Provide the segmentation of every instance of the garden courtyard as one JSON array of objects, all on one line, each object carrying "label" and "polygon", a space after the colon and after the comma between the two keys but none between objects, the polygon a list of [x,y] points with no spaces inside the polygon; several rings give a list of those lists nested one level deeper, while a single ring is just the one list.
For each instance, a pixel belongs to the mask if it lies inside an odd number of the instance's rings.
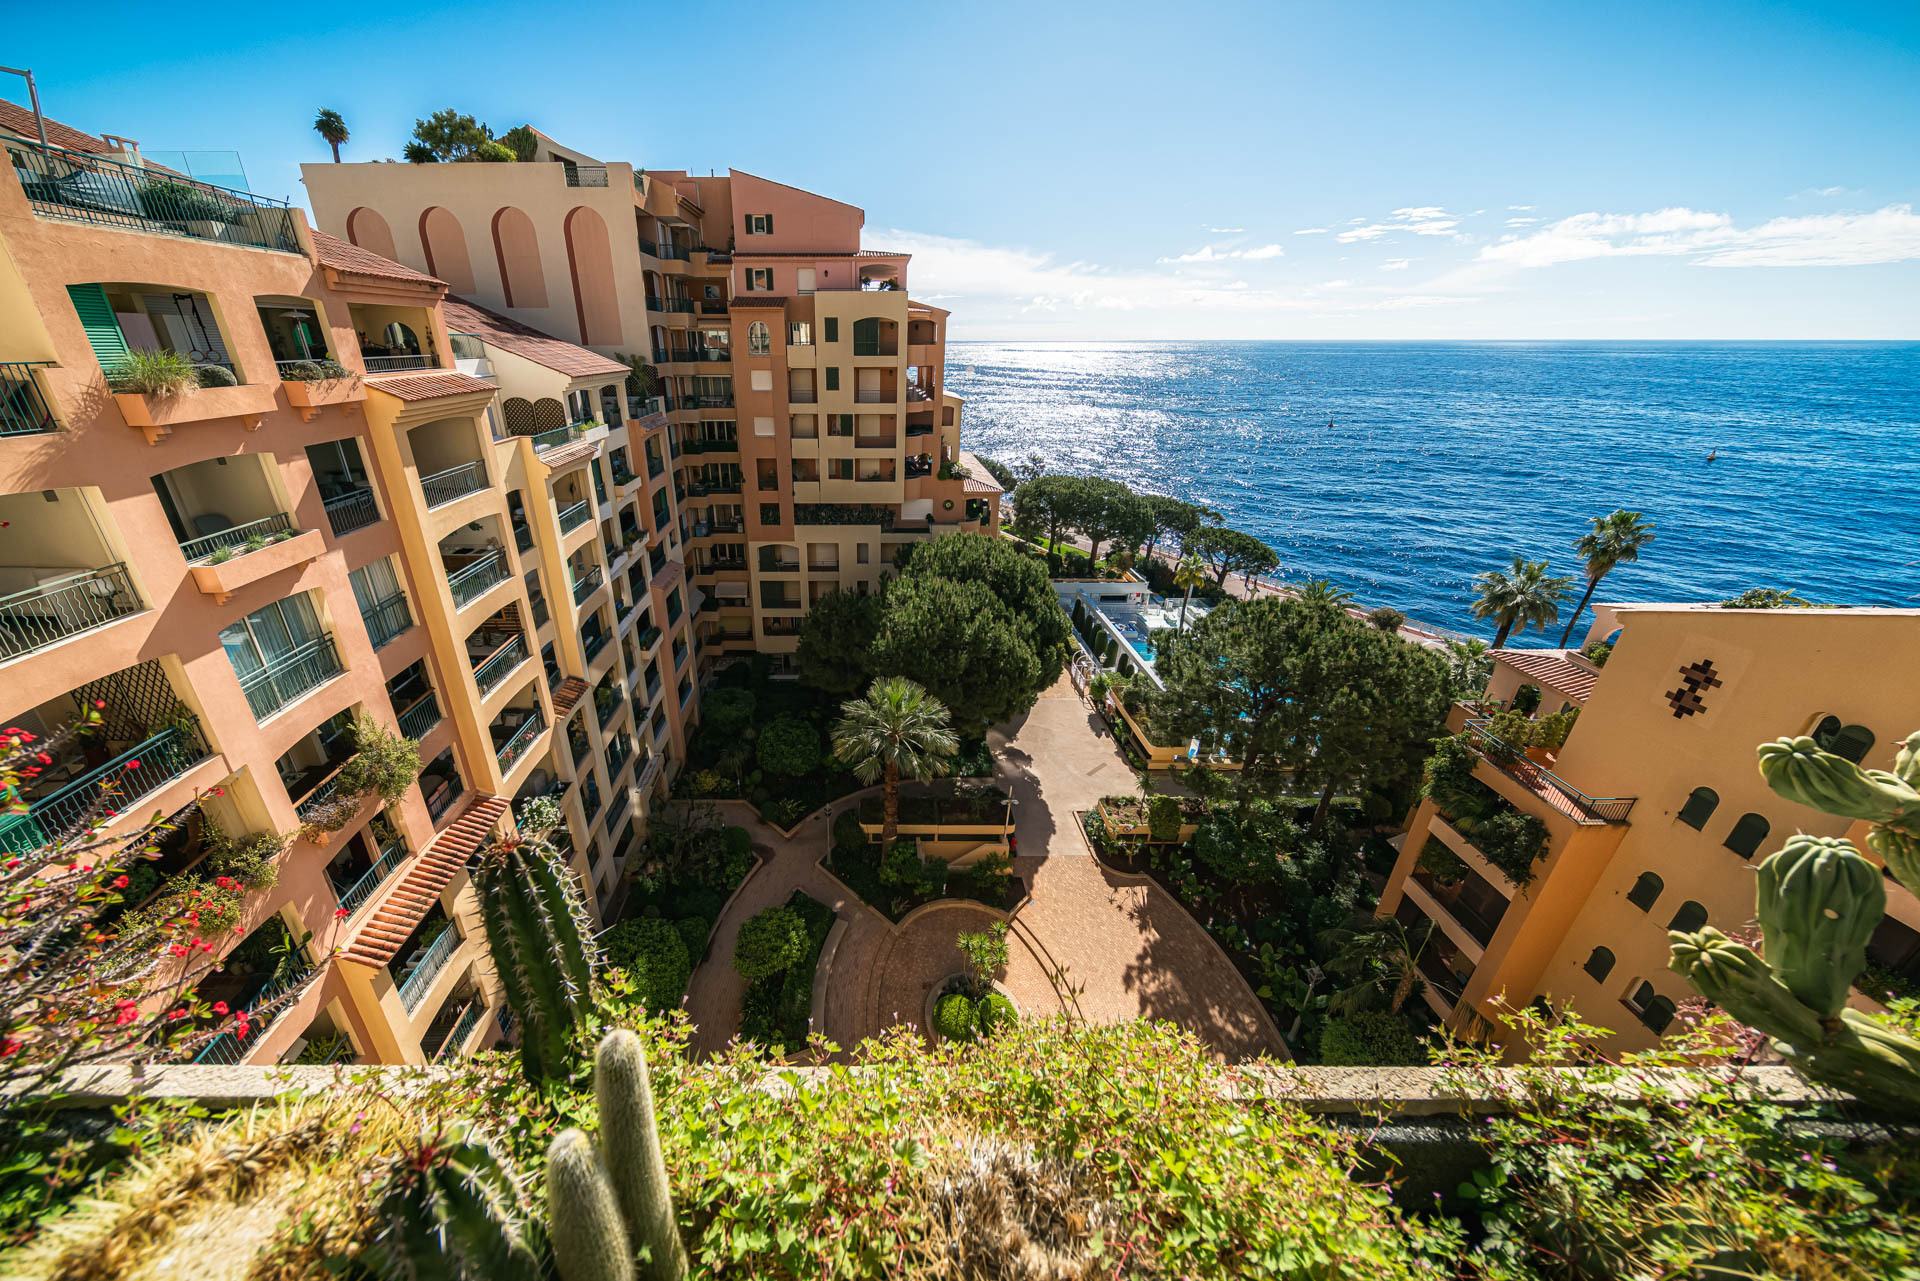
[{"label": "garden courtyard", "polygon": [[1022,718],[991,731],[996,784],[1014,797],[1017,849],[1012,870],[1027,892],[1008,914],[972,900],[940,899],[908,912],[897,924],[864,902],[822,866],[830,851],[834,818],[859,804],[863,793],[845,797],[805,820],[792,839],[761,820],[745,802],[725,802],[726,820],[746,827],[760,862],[725,907],[687,989],[686,1005],[700,1050],[719,1050],[736,1034],[747,986],[731,962],[741,924],[799,891],[833,909],[837,920],[815,970],[816,1033],[846,1050],[898,1023],[926,1030],[929,993],[962,968],[956,937],[1009,919],[1008,962],[1000,982],[1025,1016],[1068,1014],[1097,1024],[1139,1018],[1167,1019],[1189,1029],[1224,1060],[1288,1055],[1280,1033],[1241,975],[1189,913],[1156,883],[1105,868],[1089,847],[1078,818],[1103,796],[1133,788],[1134,776],[1103,721],[1062,677]]}]

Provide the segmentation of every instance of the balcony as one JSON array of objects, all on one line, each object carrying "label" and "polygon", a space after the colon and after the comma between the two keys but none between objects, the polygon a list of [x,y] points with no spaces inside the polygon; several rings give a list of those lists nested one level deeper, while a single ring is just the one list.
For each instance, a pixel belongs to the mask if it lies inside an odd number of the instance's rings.
[{"label": "balcony", "polygon": [[760,573],[799,573],[800,565],[797,555],[763,547],[759,551],[758,563]]},{"label": "balcony", "polygon": [[324,507],[331,529],[337,538],[377,522],[380,518],[373,492],[370,488],[355,488],[324,499]]},{"label": "balcony", "polygon": [[16,174],[34,212],[42,216],[159,234],[227,243],[292,254],[302,253],[288,204],[92,155],[10,138],[7,145]]},{"label": "balcony", "polygon": [[729,312],[729,304],[727,300],[719,299],[701,299],[699,303],[699,314],[706,316],[726,316]]},{"label": "balcony", "polygon": [[421,488],[424,501],[430,510],[484,489],[486,482],[485,464],[477,460],[457,465],[421,478]]},{"label": "balcony", "polygon": [[576,606],[580,605],[604,583],[604,572],[598,564],[592,564],[583,571],[575,572],[570,568],[569,575],[572,585],[572,597]]},{"label": "balcony", "polygon": [[496,585],[505,581],[510,576],[503,552],[496,549],[469,561],[449,573],[447,582],[456,608],[463,608]]},{"label": "balcony", "polygon": [[562,427],[532,435],[529,439],[536,453],[546,452],[582,440],[588,425],[596,426],[600,424],[573,423]]},{"label": "balcony", "polygon": [[14,812],[0,815],[0,851],[22,850],[57,840],[85,828],[99,814],[105,794],[111,793],[110,807],[126,812],[142,797],[181,776],[211,755],[196,723],[160,730],[96,767],[64,783],[36,779],[22,790],[43,793],[24,797],[24,813],[17,808],[22,800],[13,800]]},{"label": "balcony", "polygon": [[583,631],[581,637],[584,662],[591,663],[603,651],[612,638],[612,634],[604,630],[594,630],[592,631]]},{"label": "balcony", "polygon": [[1582,823],[1625,823],[1637,798],[1591,797],[1490,733],[1485,720],[1469,720],[1462,731],[1480,756],[1506,776],[1567,817]]},{"label": "balcony", "polygon": [[[473,672],[477,688],[482,695],[487,694],[511,673],[531,658],[525,636],[516,632],[512,637],[474,665]],[[473,644],[473,639],[469,637],[469,649]]]},{"label": "balcony", "polygon": [[686,403],[689,408],[704,409],[732,408],[735,403],[732,392],[693,395],[686,398]]},{"label": "balcony", "polygon": [[144,608],[135,592],[123,562],[98,568],[76,570],[0,567],[0,577],[40,576],[40,584],[0,597],[0,659],[8,659],[49,647],[74,636],[139,612]]},{"label": "balcony", "polygon": [[592,503],[584,498],[560,509],[558,516],[559,527],[564,535],[577,529],[590,518]]},{"label": "balcony", "polygon": [[509,708],[489,727],[499,767],[503,775],[510,771],[547,727],[544,716],[537,704],[529,708]]},{"label": "balcony", "polygon": [[355,880],[347,889],[337,892],[337,905],[351,916],[369,901],[377,890],[404,862],[408,853],[403,841],[396,836],[383,847],[369,869]]},{"label": "balcony", "polygon": [[457,1056],[487,1012],[487,1007],[477,995],[462,1002],[449,1002],[450,1007],[436,1016],[422,1037],[421,1045],[423,1053],[430,1061],[439,1062]]},{"label": "balcony", "polygon": [[566,186],[572,188],[604,188],[608,186],[608,173],[605,165],[593,164],[578,164],[568,161],[562,161]]},{"label": "balcony", "polygon": [[263,721],[343,672],[334,637],[329,633],[322,634],[302,644],[285,656],[243,677],[239,683],[257,720]]},{"label": "balcony", "polygon": [[854,396],[855,403],[894,403],[898,398],[896,393],[889,389],[883,388],[863,388],[856,389]]},{"label": "balcony", "polygon": [[397,720],[400,733],[407,738],[418,741],[443,719],[434,691],[429,689],[416,700],[399,712]]},{"label": "balcony", "polygon": [[646,306],[648,310],[666,313],[693,314],[695,304],[690,300],[672,299],[649,295],[646,299]]},{"label": "balcony", "polygon": [[50,362],[0,362],[0,437],[46,433],[59,429],[48,398],[42,389],[34,372],[36,368],[50,367]]},{"label": "balcony", "polygon": [[404,1009],[410,1015],[416,1010],[437,978],[460,947],[462,940],[453,922],[442,919],[444,926],[431,942],[416,951],[401,967],[403,976],[399,983],[399,992]]}]

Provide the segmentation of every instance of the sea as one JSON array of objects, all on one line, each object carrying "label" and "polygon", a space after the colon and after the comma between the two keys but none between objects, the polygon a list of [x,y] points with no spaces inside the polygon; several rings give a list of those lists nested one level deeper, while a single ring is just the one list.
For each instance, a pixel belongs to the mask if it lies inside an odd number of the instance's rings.
[{"label": "sea", "polygon": [[1474,635],[1492,632],[1469,614],[1474,576],[1524,555],[1578,579],[1582,564],[1571,546],[1593,518],[1621,508],[1643,512],[1657,532],[1638,562],[1614,570],[1596,599],[1626,601],[1719,601],[1751,587],[1785,587],[1814,602],[1920,607],[1920,343],[1727,343],[963,342],[948,345],[947,390],[964,398],[963,445],[1012,466],[1038,452],[1051,470],[1101,475],[1219,509],[1228,524],[1259,535],[1280,552],[1282,580],[1332,579],[1368,606],[1393,605],[1419,621]]}]

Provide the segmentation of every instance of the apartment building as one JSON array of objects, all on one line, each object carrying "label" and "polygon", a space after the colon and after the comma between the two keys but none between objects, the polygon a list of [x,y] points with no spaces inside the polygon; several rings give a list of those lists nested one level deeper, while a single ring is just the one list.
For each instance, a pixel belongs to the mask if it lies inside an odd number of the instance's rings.
[{"label": "apartment building", "polygon": [[[659,708],[642,700],[654,638],[642,631],[641,580],[615,578],[643,544],[615,545],[614,463],[666,422],[628,419],[623,366],[571,344],[491,333],[432,276],[311,229],[297,209],[148,166],[135,143],[46,122],[46,146],[30,113],[0,102],[10,166],[0,183],[0,712],[8,723],[50,730],[92,704],[107,718],[68,767],[33,781],[4,829],[8,841],[39,841],[75,828],[104,783],[118,786],[116,832],[157,813],[183,816],[152,867],[158,893],[174,878],[204,874],[220,840],[297,833],[274,862],[276,883],[249,896],[240,924],[191,975],[209,998],[254,1007],[298,986],[300,997],[244,1042],[222,1037],[202,1057],[211,1062],[426,1061],[491,1044],[505,1019],[465,868],[476,848],[511,824],[510,802],[544,793],[562,796],[577,870],[596,908],[604,906],[674,739],[663,732],[634,747]],[[417,742],[425,769],[397,803],[339,794],[359,715]],[[143,348],[170,351],[194,366],[197,384],[169,395],[137,395],[111,382]],[[516,436],[507,425],[528,411],[542,431]]]},{"label": "apartment building", "polygon": [[[1668,931],[1712,925],[1731,934],[1754,926],[1754,866],[1794,832],[1851,837],[1865,854],[1864,828],[1785,800],[1766,787],[1756,768],[1755,747],[1782,736],[1811,735],[1826,748],[1871,768],[1889,768],[1900,741],[1920,723],[1920,611],[1900,609],[1735,610],[1696,604],[1599,605],[1582,649],[1599,639],[1615,642],[1602,667],[1573,650],[1501,648],[1484,701],[1454,706],[1448,725],[1475,747],[1474,777],[1505,806],[1536,817],[1547,826],[1548,848],[1525,888],[1517,888],[1432,799],[1418,806],[1378,911],[1423,937],[1428,921],[1438,928],[1418,958],[1429,1004],[1448,1025],[1473,1034],[1486,1030],[1493,1003],[1570,1002],[1586,1020],[1616,1030],[1609,1049],[1630,1050],[1652,1045],[1693,991],[1668,965]],[[1920,983],[1920,901],[1888,877],[1888,915],[1869,948],[1869,960],[1886,972]],[[1541,717],[1577,709],[1574,725],[1558,752],[1513,750],[1493,737],[1486,717],[1496,709],[1517,706]]]},{"label": "apartment building", "polygon": [[828,590],[872,591],[904,542],[949,532],[997,530],[999,488],[960,444],[962,401],[944,390],[946,311],[910,299],[907,255],[861,249],[861,209],[738,171],[708,178],[599,161],[543,137],[535,161],[515,164],[315,164],[302,169],[319,226],[350,242],[451,282],[454,293],[503,318],[599,352],[651,364],[664,425],[629,439],[617,502],[635,507],[651,561],[663,540],[685,575],[699,672],[739,654],[767,653],[778,669],[789,664],[803,613]]}]

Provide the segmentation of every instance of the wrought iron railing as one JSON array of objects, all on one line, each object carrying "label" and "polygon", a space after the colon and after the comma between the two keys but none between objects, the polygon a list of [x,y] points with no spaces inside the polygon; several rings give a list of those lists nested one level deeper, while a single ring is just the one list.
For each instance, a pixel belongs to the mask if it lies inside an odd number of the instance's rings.
[{"label": "wrought iron railing", "polygon": [[15,170],[35,212],[47,216],[293,253],[301,251],[288,203],[192,180],[185,176],[121,163],[98,155],[70,151],[18,138],[5,140]]},{"label": "wrought iron railing", "polygon": [[256,537],[268,542],[274,534],[295,529],[291,516],[285,513],[276,514],[180,543],[184,558],[191,563],[209,557],[221,548],[240,548]]},{"label": "wrought iron railing", "polygon": [[535,714],[522,723],[507,741],[496,748],[496,755],[500,769],[504,772],[510,770],[546,728],[544,717],[536,707]]},{"label": "wrought iron railing", "polygon": [[0,598],[0,658],[10,658],[50,646],[77,634],[140,611],[142,607],[123,562],[81,571]]},{"label": "wrought iron railing", "polygon": [[699,312],[703,315],[727,315],[729,310],[729,304],[727,300],[710,299],[704,299],[699,301]]},{"label": "wrought iron railing", "polygon": [[558,522],[563,533],[569,533],[576,529],[589,518],[591,505],[588,500],[582,499],[561,509],[558,514]]},{"label": "wrought iron railing", "polygon": [[505,558],[499,550],[493,550],[449,575],[447,582],[456,608],[462,608],[509,576]]},{"label": "wrought iron railing", "polygon": [[0,436],[46,433],[57,430],[58,426],[49,403],[32,371],[37,367],[50,367],[50,362],[0,362]]},{"label": "wrought iron railing", "polygon": [[424,500],[430,509],[483,489],[486,479],[482,461],[475,460],[421,478],[420,482]]},{"label": "wrought iron railing", "polygon": [[397,592],[362,609],[361,614],[373,648],[378,650],[411,628],[413,623],[407,600],[403,592]]},{"label": "wrought iron railing", "polygon": [[604,573],[599,565],[594,564],[585,573],[573,578],[572,587],[572,595],[576,606],[582,603],[604,582]]},{"label": "wrought iron railing", "polygon": [[438,705],[436,694],[430,690],[398,714],[397,720],[398,728],[404,737],[414,740],[420,739],[442,720],[442,712]]},{"label": "wrought iron railing", "polygon": [[406,973],[399,986],[403,1007],[409,1015],[413,1012],[431,987],[436,977],[442,972],[462,941],[455,926],[450,921],[439,935],[422,951],[417,953],[405,967]]},{"label": "wrought iron railing", "polygon": [[382,850],[370,868],[346,890],[337,894],[338,906],[346,911],[350,916],[371,899],[374,893],[399,867],[406,859],[408,852],[403,842],[397,838]]},{"label": "wrought iron railing", "polygon": [[[271,981],[246,1000],[244,1008],[257,1009],[279,1000],[309,980],[317,967],[308,962],[291,973]],[[247,1047],[232,1031],[227,1031],[212,1040],[194,1058],[194,1063],[236,1065],[244,1058]],[[267,1022],[254,1025],[247,1039],[257,1044],[264,1040],[270,1030],[291,1007],[291,1003],[279,1009]]]},{"label": "wrought iron railing", "polygon": [[636,236],[637,246],[642,253],[651,256],[658,257],[657,244],[643,237]]},{"label": "wrought iron railing", "polygon": [[1468,720],[1463,727],[1470,743],[1490,764],[1566,815],[1579,821],[1625,822],[1637,798],[1592,797],[1527,757],[1523,751],[1515,749],[1488,731],[1486,720]]},{"label": "wrought iron railing", "polygon": [[693,300],[675,299],[647,295],[646,305],[649,310],[671,313],[693,314],[694,309]]},{"label": "wrought iron railing", "polygon": [[439,368],[436,356],[428,354],[402,354],[398,355],[362,355],[367,374],[372,375],[396,372]]},{"label": "wrought iron railing", "polygon": [[341,760],[333,767],[332,771],[295,804],[296,815],[304,822],[312,820],[332,801],[341,794],[341,772],[345,767],[347,760]]},{"label": "wrought iron railing", "polygon": [[263,720],[284,708],[311,690],[340,674],[343,669],[332,633],[324,633],[300,646],[283,658],[241,678],[240,683],[256,719]]},{"label": "wrought iron railing", "polygon": [[13,851],[49,843],[76,832],[109,809],[124,812],[132,802],[183,775],[211,754],[196,723],[165,729],[44,796],[25,801],[25,812],[0,813],[0,850]]},{"label": "wrought iron railing", "polygon": [[537,452],[547,451],[579,440],[585,435],[585,427],[580,424],[571,424],[532,435],[530,439],[533,449]]},{"label": "wrought iron railing", "polygon": [[598,654],[603,651],[611,639],[611,632],[602,632],[583,633],[582,638],[583,651],[585,661],[591,663]]},{"label": "wrought iron railing", "polygon": [[587,165],[565,164],[564,168],[566,185],[573,188],[594,187],[604,188],[608,186],[608,172],[605,165]]},{"label": "wrought iron railing", "polygon": [[427,796],[426,801],[430,816],[436,823],[464,793],[465,789],[464,781],[456,774],[447,780],[446,786]]},{"label": "wrought iron railing", "polygon": [[359,488],[325,499],[324,506],[329,522],[336,538],[377,522],[380,518],[372,488]]},{"label": "wrought iron railing", "polygon": [[456,1055],[486,1012],[486,1005],[476,999],[465,1005],[445,1037],[432,1052],[432,1059],[437,1062]]},{"label": "wrought iron railing", "polygon": [[511,672],[530,658],[528,646],[523,635],[515,635],[473,669],[478,690],[483,694],[491,691]]},{"label": "wrought iron railing", "polygon": [[516,546],[519,551],[526,552],[532,550],[534,543],[534,537],[529,525],[521,523],[515,523],[512,527]]}]

